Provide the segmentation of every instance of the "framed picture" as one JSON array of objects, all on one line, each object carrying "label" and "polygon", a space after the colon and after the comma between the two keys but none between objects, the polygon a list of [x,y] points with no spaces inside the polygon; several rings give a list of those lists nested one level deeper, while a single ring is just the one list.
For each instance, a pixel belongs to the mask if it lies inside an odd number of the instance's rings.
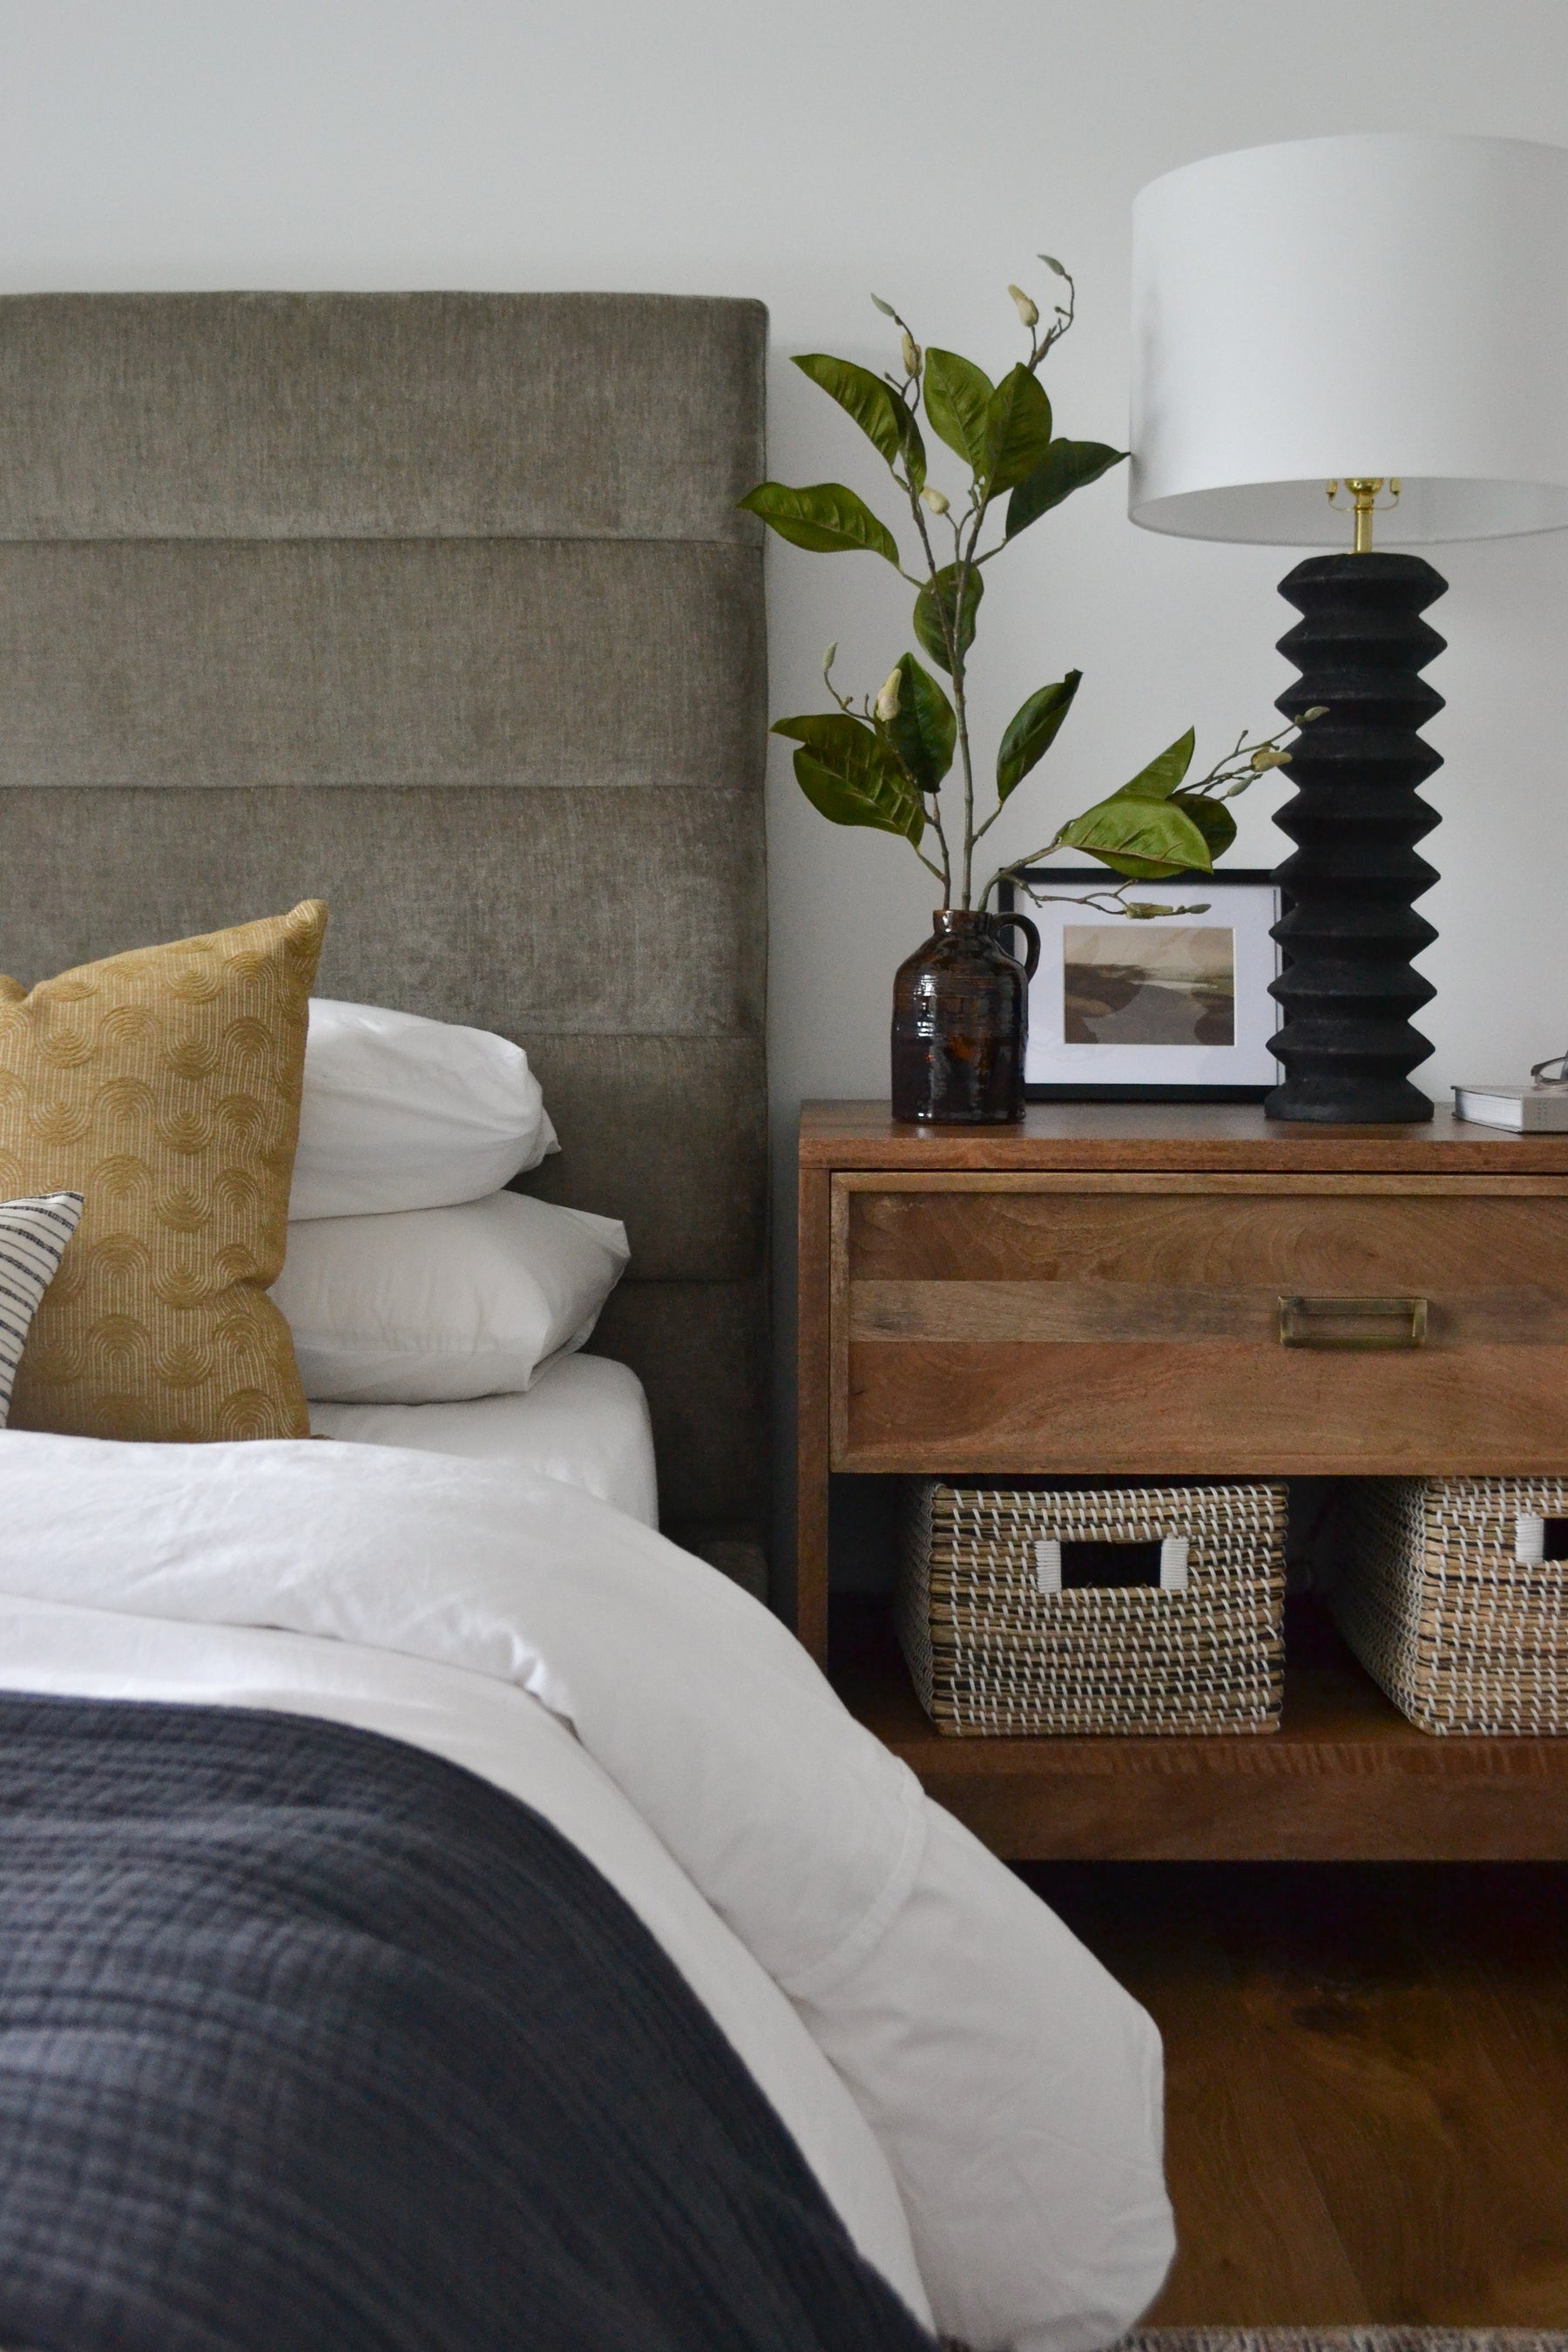
[{"label": "framed picture", "polygon": [[[1268,1045],[1282,1014],[1267,990],[1280,968],[1280,951],[1269,934],[1281,911],[1281,892],[1267,871],[1236,869],[1161,883],[1138,881],[1136,898],[1173,908],[1206,900],[1205,912],[1134,921],[1057,898],[1038,906],[1005,885],[1002,904],[1031,915],[1041,933],[1041,958],[1030,991],[1026,1095],[1033,1100],[1258,1101],[1282,1078]],[[1038,888],[1072,895],[1115,886],[1115,877],[1097,866],[1026,868],[1025,878]]]}]

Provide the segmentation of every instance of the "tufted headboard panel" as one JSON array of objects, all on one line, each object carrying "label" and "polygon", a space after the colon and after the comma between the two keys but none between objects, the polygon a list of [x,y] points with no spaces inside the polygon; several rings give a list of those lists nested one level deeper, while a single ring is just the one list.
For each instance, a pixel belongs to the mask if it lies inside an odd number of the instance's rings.
[{"label": "tufted headboard panel", "polygon": [[331,908],[321,992],[496,1029],[527,1046],[564,1145],[529,1186],[626,1220],[635,1261],[593,1344],[637,1368],[653,1402],[667,1526],[699,1543],[754,1537],[765,1511],[764,646],[760,528],[734,502],[762,475],[765,311],[756,302],[645,296],[428,294],[203,294],[12,297],[0,299],[0,968],[25,981],[122,948],[243,920],[321,895]]}]

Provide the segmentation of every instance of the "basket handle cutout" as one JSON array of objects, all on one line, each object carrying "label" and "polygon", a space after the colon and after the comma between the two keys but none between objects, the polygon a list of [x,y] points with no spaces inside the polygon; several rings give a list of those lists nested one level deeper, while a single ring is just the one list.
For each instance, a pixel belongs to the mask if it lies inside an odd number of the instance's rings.
[{"label": "basket handle cutout", "polygon": [[1067,1590],[1144,1588],[1166,1591],[1186,1590],[1189,1544],[1185,1537],[1146,1539],[1103,1539],[1039,1538],[1034,1548],[1038,1591],[1047,1596]]},{"label": "basket handle cutout", "polygon": [[1539,1565],[1547,1560],[1568,1559],[1568,1517],[1546,1517],[1531,1513],[1519,1513],[1516,1518],[1515,1547],[1514,1557],[1516,1564],[1529,1566]]}]

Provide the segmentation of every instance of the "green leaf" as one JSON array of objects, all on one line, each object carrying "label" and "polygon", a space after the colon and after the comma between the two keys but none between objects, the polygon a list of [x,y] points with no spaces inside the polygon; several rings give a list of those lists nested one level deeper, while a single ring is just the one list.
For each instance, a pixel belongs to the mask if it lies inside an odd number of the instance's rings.
[{"label": "green leaf", "polygon": [[973,475],[982,475],[984,469],[986,418],[994,388],[981,368],[959,355],[932,346],[926,351],[923,389],[927,418],[939,437],[968,464]]},{"label": "green leaf", "polygon": [[889,386],[863,366],[823,353],[795,354],[792,362],[840,405],[856,421],[889,465],[898,458],[901,444],[895,410],[900,406]]},{"label": "green leaf", "polygon": [[1217,860],[1231,846],[1237,836],[1237,824],[1229,810],[1215,798],[1202,794],[1177,793],[1171,796],[1170,804],[1189,816],[1203,835],[1208,847],[1211,863]]},{"label": "green leaf", "polygon": [[1185,776],[1193,758],[1195,743],[1195,731],[1191,728],[1120,789],[1121,794],[1149,799],[1165,799],[1176,792]]},{"label": "green leaf", "polygon": [[1065,719],[1081,679],[1081,671],[1072,670],[1060,681],[1043,688],[1026,700],[1008,724],[999,750],[996,769],[998,798],[1004,801],[1051,746]]},{"label": "green leaf", "polygon": [[1192,817],[1171,800],[1153,800],[1123,793],[1111,796],[1065,825],[1058,835],[1058,845],[1083,850],[1114,870],[1139,879],[1168,878],[1190,870],[1209,871],[1210,853],[1205,835]]},{"label": "green leaf", "polygon": [[1046,460],[1051,443],[1052,416],[1049,401],[1036,374],[1019,363],[1002,381],[988,402],[984,427],[984,475],[988,490],[994,494],[1018,486]]},{"label": "green leaf", "polygon": [[887,733],[909,772],[924,791],[934,793],[952,766],[956,739],[956,719],[952,706],[938,680],[907,652],[897,666],[900,680],[899,711],[887,725]]},{"label": "green leaf", "polygon": [[1049,255],[1042,253],[1037,256],[1058,276],[1064,278],[1068,275],[1061,262]]},{"label": "green leaf", "polygon": [[782,538],[811,551],[874,551],[898,568],[900,551],[892,535],[853,490],[831,482],[797,489],[769,481],[759,485],[736,503],[757,515]]},{"label": "green leaf", "polygon": [[906,780],[893,750],[866,723],[849,714],[837,712],[779,720],[771,730],[800,742],[794,759],[795,772],[803,792],[822,814],[838,824],[868,826],[900,835],[918,847],[925,826],[923,803]]},{"label": "green leaf", "polygon": [[942,625],[943,614],[956,632],[960,660],[972,645],[975,635],[977,609],[984,592],[984,579],[977,567],[970,566],[960,613],[958,609],[957,587],[960,566],[954,564],[944,567],[919,593],[914,608],[913,627],[923,650],[943,669],[950,672],[952,667]]},{"label": "green leaf", "polygon": [[846,411],[866,434],[890,467],[903,457],[913,487],[917,491],[924,485],[926,469],[923,442],[912,414],[888,384],[863,366],[826,354],[795,354],[794,363]]},{"label": "green leaf", "polygon": [[1130,454],[1100,444],[1059,438],[1051,442],[1039,464],[1017,485],[1009,502],[1005,533],[1010,540],[1076,491],[1096,480]]},{"label": "green leaf", "polygon": [[893,306],[873,292],[869,297],[879,311],[889,318],[896,320],[898,315]]}]

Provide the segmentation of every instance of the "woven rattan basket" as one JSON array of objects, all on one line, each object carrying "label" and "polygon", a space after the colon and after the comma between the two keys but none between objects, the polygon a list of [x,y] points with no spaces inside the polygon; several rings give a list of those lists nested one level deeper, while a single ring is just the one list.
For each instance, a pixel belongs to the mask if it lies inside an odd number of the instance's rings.
[{"label": "woven rattan basket", "polygon": [[1347,1481],[1345,1536],[1331,1601],[1342,1633],[1369,1672],[1406,1716],[1422,1728],[1436,1734],[1568,1733],[1568,1559],[1542,1557],[1568,1529],[1568,1479],[1432,1478]]},{"label": "woven rattan basket", "polygon": [[[984,1487],[906,1480],[896,1612],[899,1634],[920,1697],[941,1732],[967,1735],[1218,1733],[1278,1729],[1282,1697],[1285,1487],[1261,1483],[1175,1486]],[[1064,1543],[1159,1546],[1163,1584],[1053,1589]]]}]

